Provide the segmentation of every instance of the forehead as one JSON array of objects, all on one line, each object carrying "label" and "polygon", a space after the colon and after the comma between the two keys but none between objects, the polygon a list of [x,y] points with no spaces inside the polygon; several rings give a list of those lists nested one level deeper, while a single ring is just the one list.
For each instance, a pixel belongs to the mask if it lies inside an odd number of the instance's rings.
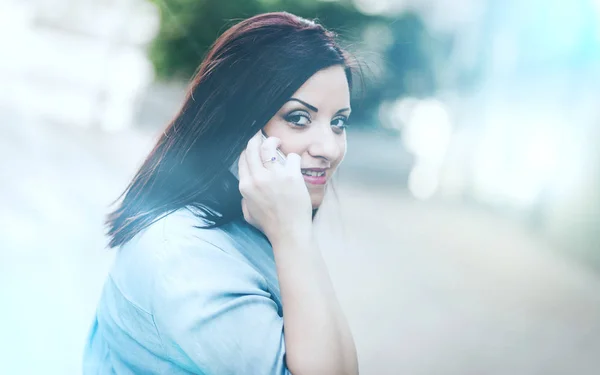
[{"label": "forehead", "polygon": [[321,70],[309,78],[293,95],[293,97],[303,100],[319,108],[323,107],[324,109],[329,108],[336,111],[341,108],[350,106],[350,94],[349,87],[344,67],[337,65]]}]

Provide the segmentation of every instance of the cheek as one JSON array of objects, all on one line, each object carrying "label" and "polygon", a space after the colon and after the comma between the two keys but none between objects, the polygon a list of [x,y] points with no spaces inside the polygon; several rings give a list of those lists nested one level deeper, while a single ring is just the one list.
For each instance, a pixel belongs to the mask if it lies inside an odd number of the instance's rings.
[{"label": "cheek", "polygon": [[274,117],[270,119],[264,127],[263,130],[268,136],[272,136],[281,137],[277,134],[282,132],[281,131],[282,126],[280,123],[280,119],[279,119],[276,114]]},{"label": "cheek", "polygon": [[284,120],[276,116],[269,121],[264,128],[264,131],[267,135],[279,138],[281,142],[281,150],[284,154],[291,153],[295,153],[302,155],[304,150],[303,137],[295,132],[293,128],[288,125]]},{"label": "cheek", "polygon": [[338,142],[338,147],[340,151],[339,154],[338,160],[336,161],[336,165],[338,165],[342,162],[345,157],[347,149],[347,147],[346,134],[344,134],[340,139]]}]

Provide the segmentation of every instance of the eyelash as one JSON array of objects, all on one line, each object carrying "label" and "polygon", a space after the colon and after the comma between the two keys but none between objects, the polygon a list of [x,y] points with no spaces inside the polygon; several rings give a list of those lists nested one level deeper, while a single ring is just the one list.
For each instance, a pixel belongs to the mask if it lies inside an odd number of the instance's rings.
[{"label": "eyelash", "polygon": [[[305,127],[307,124],[300,124],[296,121],[292,121],[292,119],[299,117],[307,119],[310,124],[311,118],[309,114],[303,111],[294,111],[285,116],[285,120],[287,121],[295,127],[300,128]],[[338,126],[332,125],[339,129],[344,130],[347,128],[349,120],[347,116],[337,116],[331,121],[333,122],[337,120],[342,120],[345,124]]]},{"label": "eyelash", "polygon": [[299,117],[307,119],[310,124],[311,120],[311,119],[309,114],[303,111],[294,111],[285,116],[285,120],[297,127],[302,127],[307,126],[304,124],[300,124],[299,125],[297,121],[292,121],[292,119]]},{"label": "eyelash", "polygon": [[335,126],[343,130],[346,129],[349,123],[349,121],[348,117],[344,116],[337,116],[339,117],[335,117],[332,122],[338,120],[343,120],[344,124],[339,126]]}]

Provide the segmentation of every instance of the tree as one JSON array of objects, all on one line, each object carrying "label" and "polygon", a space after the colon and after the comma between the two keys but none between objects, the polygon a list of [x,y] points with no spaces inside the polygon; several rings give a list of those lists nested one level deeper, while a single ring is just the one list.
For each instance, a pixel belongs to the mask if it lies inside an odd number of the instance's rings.
[{"label": "tree", "polygon": [[[414,14],[404,14],[399,17],[366,15],[358,11],[350,0],[327,1],[309,0],[150,0],[160,8],[160,26],[158,34],[151,44],[149,51],[158,79],[165,80],[171,79],[186,80],[192,76],[209,48],[219,35],[238,21],[263,12],[286,11],[310,19],[316,19],[327,28],[337,33],[343,46],[356,56],[359,61],[371,54],[379,54],[383,63],[381,67],[385,73],[374,77],[369,74],[371,66],[364,69],[366,81],[365,87],[356,104],[353,118],[364,124],[375,123],[374,116],[381,101],[405,95],[424,95],[433,91],[435,87],[435,80],[431,63],[432,41],[419,17]],[[363,40],[363,32],[371,25],[382,25],[391,31],[392,40],[383,51],[376,51]]]}]

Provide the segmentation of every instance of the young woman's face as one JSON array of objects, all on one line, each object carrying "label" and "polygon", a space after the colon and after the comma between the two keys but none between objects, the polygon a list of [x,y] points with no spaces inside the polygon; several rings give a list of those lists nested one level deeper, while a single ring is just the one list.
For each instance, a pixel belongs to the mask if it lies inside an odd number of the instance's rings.
[{"label": "young woman's face", "polygon": [[264,130],[267,135],[276,137],[281,140],[281,150],[284,154],[295,153],[301,156],[302,164],[302,172],[311,198],[313,209],[321,205],[325,192],[325,187],[344,157],[346,150],[346,134],[345,129],[350,113],[350,92],[344,68],[340,66],[334,66],[322,70],[318,72],[305,82],[267,123]]}]

